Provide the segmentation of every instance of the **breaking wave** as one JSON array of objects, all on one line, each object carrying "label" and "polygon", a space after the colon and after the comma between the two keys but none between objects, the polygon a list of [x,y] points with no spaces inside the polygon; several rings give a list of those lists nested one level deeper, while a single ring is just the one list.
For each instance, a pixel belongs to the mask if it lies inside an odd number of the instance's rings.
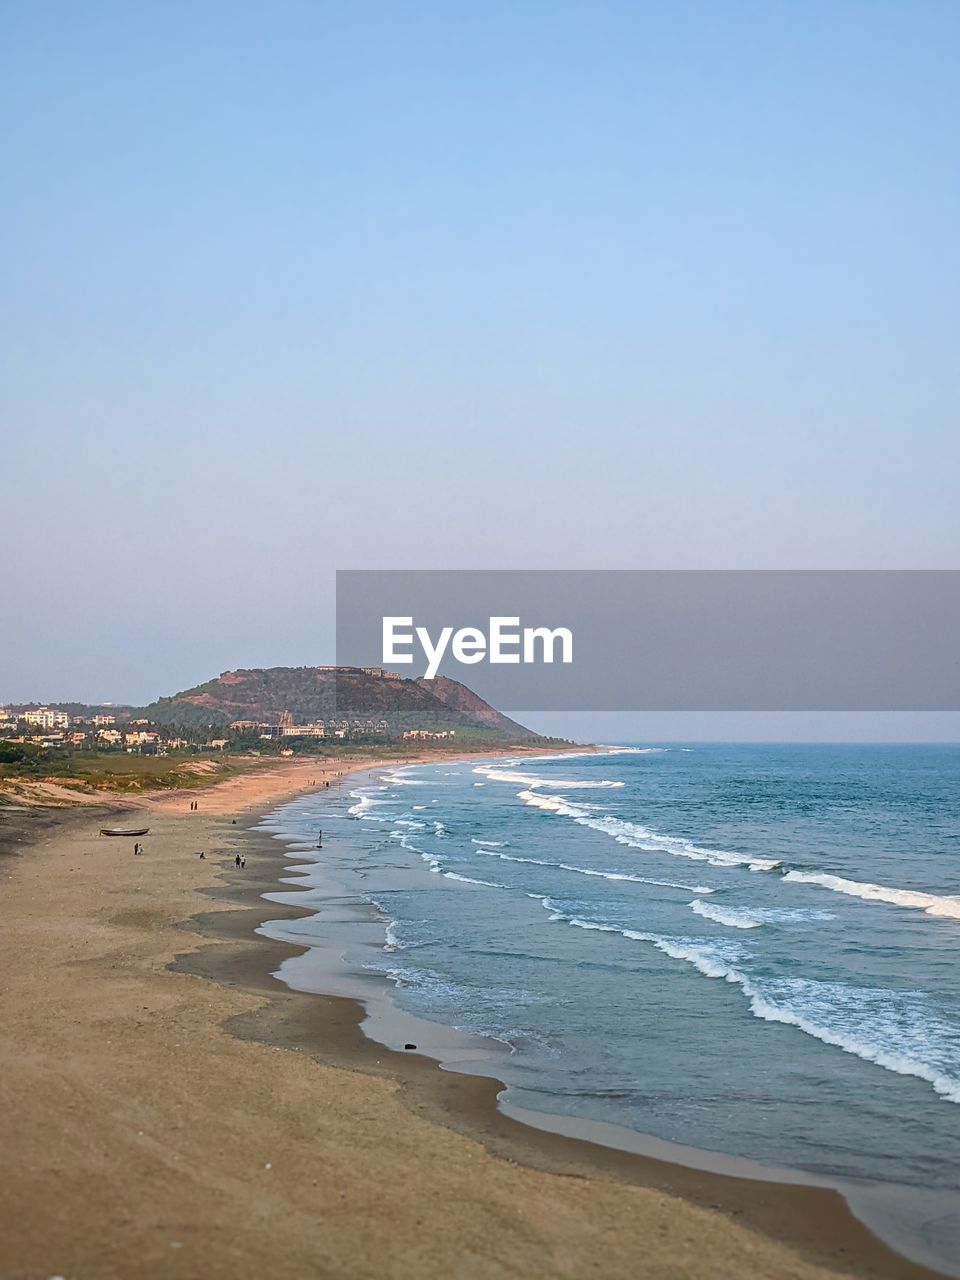
[{"label": "breaking wave", "polygon": [[873,902],[881,902],[902,907],[921,910],[932,916],[960,919],[960,896],[935,894],[927,892],[899,889],[868,882],[855,881],[827,873],[790,870],[782,877],[787,881],[816,885],[837,893]]},{"label": "breaking wave", "polygon": [[760,1020],[793,1026],[810,1036],[896,1074],[923,1079],[943,1099],[960,1104],[960,1027],[941,1018],[925,993],[917,991],[893,991],[804,978],[762,978],[746,974],[740,966],[750,957],[740,942],[664,936],[610,925],[565,913],[549,898],[542,900],[552,919],[584,930],[617,933],[630,940],[649,943],[666,955],[693,965],[705,977],[723,980],[740,988],[749,1001],[751,1013]]},{"label": "breaking wave", "polygon": [[762,858],[699,846],[683,837],[661,835],[639,824],[607,815],[599,816],[585,806],[570,804],[563,796],[547,795],[531,790],[524,790],[517,795],[526,805],[569,818],[580,825],[605,833],[624,845],[652,852],[662,852],[722,867],[744,866],[753,871],[773,871],[781,865],[779,860]]}]

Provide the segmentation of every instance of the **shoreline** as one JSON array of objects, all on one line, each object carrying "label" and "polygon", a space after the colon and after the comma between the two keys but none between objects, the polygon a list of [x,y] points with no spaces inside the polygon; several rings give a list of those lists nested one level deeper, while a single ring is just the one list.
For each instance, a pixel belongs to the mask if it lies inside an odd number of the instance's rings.
[{"label": "shoreline", "polygon": [[[0,1190],[0,1274],[260,1276],[281,1260],[286,1274],[339,1276],[556,1275],[632,1276],[642,1255],[649,1274],[811,1277],[844,1274],[917,1280],[941,1274],[894,1253],[855,1218],[837,1192],[703,1172],[532,1128],[497,1108],[498,1081],[444,1070],[421,1053],[387,1050],[362,1033],[363,1007],[353,998],[293,992],[270,974],[295,948],[253,933],[263,918],[313,914],[261,899],[276,889],[290,850],[250,823],[309,787],[333,762],[306,762],[283,792],[277,773],[253,797],[246,779],[189,794],[201,800],[201,815],[185,813],[186,795],[129,803],[113,811],[153,815],[144,859],[92,835],[103,809],[73,816],[30,846],[31,856],[4,860],[4,1042],[0,1049],[0,1112],[7,1166]],[[234,847],[247,850],[251,866],[238,876],[232,864]],[[398,763],[342,761],[350,774]],[[217,855],[198,861],[198,841]],[[198,893],[210,910],[196,911]]]},{"label": "shoreline", "polygon": [[[207,964],[192,964],[195,953],[178,958],[177,969],[216,980],[244,981],[245,988],[288,1002],[309,1002],[299,1017],[265,1014],[256,1029],[246,1021],[230,1030],[341,1064],[383,1071],[401,1082],[404,1101],[434,1121],[481,1140],[494,1153],[547,1170],[581,1176],[602,1173],[666,1192],[725,1213],[805,1252],[814,1262],[861,1266],[867,1275],[947,1275],[938,1259],[902,1251],[894,1240],[884,1240],[850,1205],[857,1188],[788,1167],[770,1168],[752,1160],[684,1146],[614,1125],[523,1109],[500,1099],[508,1088],[496,1074],[501,1045],[398,1008],[387,976],[347,968],[336,945],[348,935],[353,946],[365,925],[384,930],[380,913],[331,882],[321,905],[300,906],[277,898],[298,892],[298,873],[290,867],[308,856],[294,838],[252,826],[240,834],[239,841],[275,863],[275,877],[252,886],[227,868],[222,886],[208,892],[216,902],[242,904],[232,913],[197,914],[184,926],[241,948],[246,938],[263,950],[262,974],[250,973],[258,958],[203,951]],[[330,944],[307,947],[293,938],[276,938],[257,931],[266,915],[273,921],[314,917],[330,910],[338,917]],[[324,990],[297,990],[274,975],[281,962],[306,951],[324,952]],[[324,1001],[331,1026],[310,1027],[309,1001]],[[443,1075],[452,1074],[477,1086],[447,1087]],[[810,1227],[814,1222],[820,1248],[810,1250]],[[415,1036],[416,1050],[404,1051],[403,1043]],[[869,1191],[882,1193],[886,1184],[866,1184]],[[378,766],[356,771],[373,779]],[[902,1189],[889,1183],[891,1195]]]}]

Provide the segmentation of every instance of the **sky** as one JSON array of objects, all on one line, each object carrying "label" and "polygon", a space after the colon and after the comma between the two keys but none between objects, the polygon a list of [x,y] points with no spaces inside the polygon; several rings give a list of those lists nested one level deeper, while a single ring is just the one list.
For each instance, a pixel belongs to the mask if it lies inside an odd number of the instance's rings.
[{"label": "sky", "polygon": [[7,301],[0,317],[0,490],[5,521],[0,699],[148,701],[234,667],[328,662],[333,656],[333,573],[338,568],[957,568],[958,554],[960,243],[960,98],[955,65],[960,9],[952,0],[871,0],[486,3],[158,0],[131,3],[0,2],[0,262]]}]

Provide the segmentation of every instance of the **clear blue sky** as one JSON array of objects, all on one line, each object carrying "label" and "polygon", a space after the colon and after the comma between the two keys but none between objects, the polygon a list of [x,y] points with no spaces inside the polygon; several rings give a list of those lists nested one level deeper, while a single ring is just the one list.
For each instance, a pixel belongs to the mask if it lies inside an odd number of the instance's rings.
[{"label": "clear blue sky", "polygon": [[2,146],[2,497],[6,534],[0,662],[0,698],[150,699],[232,666],[324,661],[332,655],[332,574],[336,567],[950,567],[958,566],[960,178],[959,6],[951,0],[686,3],[371,3],[6,1],[0,7]]}]

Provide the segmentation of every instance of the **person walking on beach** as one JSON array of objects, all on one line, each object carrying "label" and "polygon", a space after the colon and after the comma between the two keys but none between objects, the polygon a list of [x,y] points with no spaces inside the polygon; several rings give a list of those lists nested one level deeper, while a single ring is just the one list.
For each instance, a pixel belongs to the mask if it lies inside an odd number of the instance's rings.
[{"label": "person walking on beach", "polygon": [[240,865],[241,869],[245,869],[245,856],[241,856],[240,861]]},{"label": "person walking on beach", "polygon": [[235,865],[238,870],[241,866],[241,858],[239,852],[235,858]]}]

